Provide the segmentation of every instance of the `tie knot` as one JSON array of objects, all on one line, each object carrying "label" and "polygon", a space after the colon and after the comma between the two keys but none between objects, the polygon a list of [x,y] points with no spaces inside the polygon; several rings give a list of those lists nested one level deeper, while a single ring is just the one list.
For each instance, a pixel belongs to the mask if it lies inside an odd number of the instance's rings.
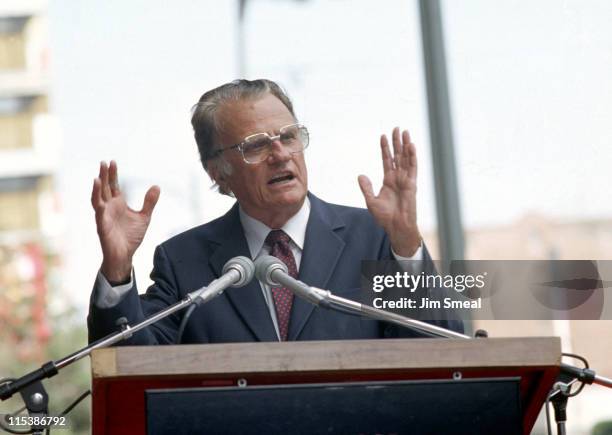
[{"label": "tie knot", "polygon": [[275,245],[275,244],[288,245],[291,239],[283,230],[272,230],[266,238],[265,243],[271,247]]}]

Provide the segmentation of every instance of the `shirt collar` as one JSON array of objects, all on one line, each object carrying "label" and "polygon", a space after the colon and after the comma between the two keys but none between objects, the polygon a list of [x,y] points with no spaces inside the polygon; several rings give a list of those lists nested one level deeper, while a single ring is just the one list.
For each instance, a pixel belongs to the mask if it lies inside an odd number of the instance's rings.
[{"label": "shirt collar", "polygon": [[[255,259],[261,251],[268,233],[273,230],[263,223],[248,215],[239,204],[239,216],[249,248],[252,258]],[[294,244],[301,250],[303,250],[306,230],[310,212],[310,202],[307,195],[303,204],[299,211],[287,221],[281,229],[289,236]]]}]

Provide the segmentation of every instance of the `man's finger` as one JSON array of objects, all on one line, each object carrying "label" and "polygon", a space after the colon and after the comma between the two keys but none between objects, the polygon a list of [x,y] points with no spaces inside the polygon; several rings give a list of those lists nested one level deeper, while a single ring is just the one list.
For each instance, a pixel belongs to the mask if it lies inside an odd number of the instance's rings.
[{"label": "man's finger", "polygon": [[383,168],[384,174],[394,169],[393,159],[389,148],[389,144],[386,135],[382,134],[380,140],[382,158]]},{"label": "man's finger", "polygon": [[402,148],[400,136],[400,131],[399,127],[394,127],[392,134],[392,139],[394,151],[394,161],[396,169],[401,167],[401,160]]},{"label": "man's finger", "polygon": [[96,212],[97,212],[99,208],[103,206],[103,203],[101,197],[101,182],[99,178],[95,178],[94,181],[92,189],[91,200],[92,206]]},{"label": "man's finger", "polygon": [[402,133],[402,139],[404,144],[410,143],[411,141],[410,135],[408,130],[404,130]]},{"label": "man's finger", "polygon": [[111,192],[109,186],[109,180],[108,167],[105,161],[100,162],[100,173],[99,177],[101,181],[101,196],[103,201],[107,201],[111,199]]},{"label": "man's finger", "polygon": [[405,141],[405,137],[404,132],[399,133],[399,128],[398,130],[399,139],[400,147],[400,151],[398,159],[399,161],[399,168],[404,171],[407,171],[409,159],[408,159],[406,154],[407,150],[407,145],[409,144]]},{"label": "man's finger", "polygon": [[408,172],[408,177],[416,179],[417,175],[417,164],[416,147],[412,142],[408,131],[404,130],[402,134],[402,138],[404,143],[404,149],[403,151],[406,168]]},{"label": "man's finger", "polygon": [[364,175],[358,175],[358,183],[366,201],[366,204],[369,205],[370,201],[375,198],[373,190],[372,184],[368,177]]},{"label": "man's finger", "polygon": [[118,178],[117,163],[112,159],[109,166],[109,186],[112,197],[117,197],[120,193]]},{"label": "man's finger", "polygon": [[153,210],[155,206],[158,201],[160,194],[160,188],[157,186],[152,186],[147,192],[144,199],[143,206],[140,213],[147,215],[149,218],[152,214]]}]

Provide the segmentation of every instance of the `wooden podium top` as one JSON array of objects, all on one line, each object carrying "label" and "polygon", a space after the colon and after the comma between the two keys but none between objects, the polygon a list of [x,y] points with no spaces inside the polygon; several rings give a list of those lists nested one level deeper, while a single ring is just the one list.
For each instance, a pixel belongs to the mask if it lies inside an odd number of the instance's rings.
[{"label": "wooden podium top", "polygon": [[95,350],[92,355],[92,377],[99,378],[132,376],[203,375],[258,373],[343,371],[377,371],[409,369],[524,367],[559,366],[561,355],[560,339],[556,337],[530,337],[526,338],[482,338],[470,340],[450,339],[396,339],[374,340],[322,341],[270,343],[242,343],[143,347],[119,347]]}]

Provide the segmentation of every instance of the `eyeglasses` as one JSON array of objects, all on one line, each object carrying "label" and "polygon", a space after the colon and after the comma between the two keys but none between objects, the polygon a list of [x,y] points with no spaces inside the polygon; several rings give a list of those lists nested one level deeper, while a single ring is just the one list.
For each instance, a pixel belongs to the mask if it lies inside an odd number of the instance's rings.
[{"label": "eyeglasses", "polygon": [[209,158],[213,158],[227,150],[234,149],[238,149],[241,153],[245,162],[249,164],[254,164],[264,161],[271,154],[273,142],[279,140],[285,149],[292,154],[302,153],[309,143],[309,134],[307,128],[300,124],[293,124],[281,127],[277,136],[271,136],[267,133],[257,133],[246,137],[241,143],[217,150]]}]

